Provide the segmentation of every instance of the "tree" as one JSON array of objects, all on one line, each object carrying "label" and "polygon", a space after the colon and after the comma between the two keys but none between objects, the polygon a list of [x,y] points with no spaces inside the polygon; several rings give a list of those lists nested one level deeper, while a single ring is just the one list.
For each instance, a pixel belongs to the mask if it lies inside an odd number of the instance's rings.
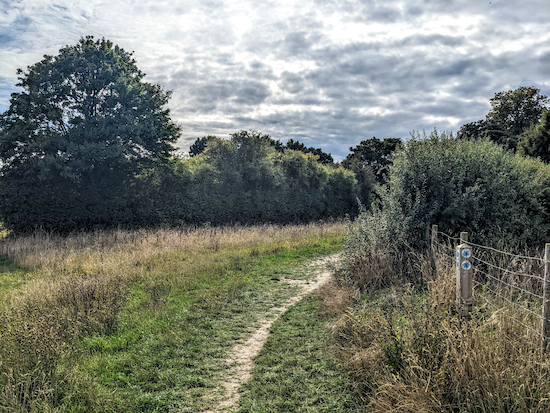
[{"label": "tree", "polygon": [[360,188],[360,199],[363,205],[369,207],[371,200],[371,194],[374,184],[377,183],[382,185],[386,183],[389,170],[394,156],[397,150],[401,147],[402,143],[401,138],[386,138],[382,140],[374,138],[362,141],[355,147],[350,147],[351,152],[342,162],[342,166],[347,169],[354,172]]},{"label": "tree", "polygon": [[291,138],[286,142],[285,148],[288,149],[302,152],[303,153],[310,153],[317,156],[318,162],[325,165],[329,165],[334,163],[334,160],[331,154],[323,152],[321,148],[316,148],[312,147],[308,148],[302,143],[298,141]]},{"label": "tree", "polygon": [[545,109],[542,114],[540,122],[527,130],[521,135],[518,145],[518,154],[525,155],[538,158],[547,164],[550,163],[550,123],[548,119],[549,111]]},{"label": "tree", "polygon": [[463,125],[457,135],[462,138],[471,139],[488,137],[491,140],[505,147],[514,151],[516,150],[519,138],[522,133],[533,125],[538,123],[544,110],[549,102],[548,97],[539,94],[540,90],[533,87],[520,87],[517,89],[509,91],[496,93],[494,98],[490,99],[492,109],[486,116],[486,120],[481,120]]},{"label": "tree", "polygon": [[190,146],[189,153],[190,157],[192,157],[200,154],[204,152],[208,145],[208,143],[215,139],[219,139],[215,136],[209,135],[207,136],[201,137],[196,139],[194,143]]},{"label": "tree", "polygon": [[105,39],[95,41],[89,35],[75,45],[62,48],[57,56],[48,56],[25,71],[18,70],[21,92],[12,94],[10,108],[0,117],[0,217],[10,229],[24,231],[40,226],[50,230],[68,231],[90,227],[123,225],[131,223],[133,196],[138,196],[131,188],[144,170],[167,162],[175,149],[173,144],[180,135],[180,129],[170,118],[168,109],[164,108],[171,94],[157,86],[143,81],[144,73],[138,69],[132,55]]}]

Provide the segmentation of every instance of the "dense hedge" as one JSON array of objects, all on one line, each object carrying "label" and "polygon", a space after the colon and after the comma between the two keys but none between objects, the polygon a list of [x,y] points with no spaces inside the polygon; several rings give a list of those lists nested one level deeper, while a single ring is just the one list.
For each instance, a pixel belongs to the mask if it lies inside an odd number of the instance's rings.
[{"label": "dense hedge", "polygon": [[357,199],[360,189],[353,172],[319,163],[316,156],[292,150],[278,151],[267,142],[253,134],[234,134],[230,140],[215,139],[211,141],[204,152],[189,159],[174,161],[173,170],[163,176],[150,176],[143,185],[141,214],[134,219],[141,225],[151,223],[206,223],[219,224],[236,222],[243,223],[272,222],[279,223],[311,221],[331,217],[339,217],[357,214]]},{"label": "dense hedge", "polygon": [[104,181],[101,200],[93,195],[98,192],[85,185],[76,185],[60,176],[53,180],[43,181],[33,174],[17,178],[27,184],[17,181],[12,189],[9,180],[5,180],[0,188],[2,220],[6,227],[17,232],[27,232],[39,228],[61,232],[98,228],[121,227],[140,227],[156,225],[201,224],[208,222],[212,224],[271,222],[275,223],[302,222],[356,214],[360,189],[354,174],[346,169],[321,164],[315,155],[292,150],[278,151],[258,133],[241,132],[232,136],[229,140],[213,139],[203,153],[188,159],[175,158],[170,163],[141,168],[140,173],[132,178],[111,183]]}]

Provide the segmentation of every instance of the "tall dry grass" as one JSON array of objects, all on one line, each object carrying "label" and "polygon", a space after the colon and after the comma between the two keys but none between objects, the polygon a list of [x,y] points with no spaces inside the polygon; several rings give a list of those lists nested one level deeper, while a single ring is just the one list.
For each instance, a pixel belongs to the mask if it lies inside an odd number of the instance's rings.
[{"label": "tall dry grass", "polygon": [[[481,287],[475,291],[476,301],[472,321],[462,323],[457,319],[455,309],[455,272],[453,259],[437,255],[434,272],[431,257],[416,254],[414,259],[418,268],[426,271],[427,289],[423,292],[403,281],[380,290],[369,289],[369,300],[345,312],[335,326],[336,356],[351,376],[356,393],[373,412],[550,412],[550,357],[541,352],[539,335],[510,318],[511,316],[529,326],[537,327],[530,315],[513,306],[505,306],[505,302],[497,302],[500,309],[496,312],[484,299],[485,292]],[[382,274],[391,274],[395,271],[384,257],[378,261],[388,268],[366,268],[360,279],[366,279],[371,270],[375,278]]]},{"label": "tall dry grass", "polygon": [[0,412],[40,411],[56,404],[55,398],[63,394],[63,387],[72,380],[70,371],[59,367],[70,365],[70,360],[78,351],[77,343],[83,336],[93,333],[109,333],[116,330],[133,285],[138,281],[148,293],[150,308],[157,307],[173,288],[183,289],[194,274],[214,265],[233,265],[247,254],[253,256],[268,252],[288,251],[307,239],[315,241],[329,234],[341,234],[346,227],[340,222],[277,226],[273,225],[251,226],[180,228],[133,231],[98,231],[91,233],[80,233],[64,237],[41,232],[25,237],[8,237],[0,240],[0,253],[16,264],[27,269],[23,286],[4,292],[0,315]]}]

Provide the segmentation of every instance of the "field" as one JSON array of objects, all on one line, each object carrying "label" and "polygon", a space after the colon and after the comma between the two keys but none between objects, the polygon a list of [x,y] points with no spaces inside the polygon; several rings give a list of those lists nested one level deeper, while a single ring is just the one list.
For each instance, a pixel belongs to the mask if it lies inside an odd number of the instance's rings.
[{"label": "field", "polygon": [[[344,223],[332,223],[279,227],[266,225],[259,227],[182,228],[153,231],[84,233],[62,238],[45,234],[2,240],[0,251],[6,258],[0,264],[1,289],[0,360],[2,387],[0,411],[135,412],[172,411],[197,412],[215,410],[227,397],[223,379],[231,367],[226,359],[234,345],[245,340],[267,319],[274,319],[275,309],[299,292],[298,282],[306,282],[316,276],[309,262],[340,250]],[[325,326],[335,314],[324,313],[318,316],[319,299],[312,296],[293,308],[295,317],[285,316],[273,326],[276,332],[271,339],[292,346],[268,343],[276,354],[285,353],[282,361],[262,352],[252,379],[242,394],[243,411],[273,411],[268,407],[259,409],[251,406],[288,403],[287,387],[296,383],[297,375],[305,380],[307,411],[344,411],[354,403],[345,377],[326,344],[330,337]],[[267,378],[281,393],[270,401],[257,392]],[[303,352],[311,358],[304,365],[306,372],[313,368],[317,374],[288,369],[288,364],[303,365]],[[280,368],[288,372],[279,384],[273,380]],[[310,325],[311,336],[301,331],[300,323]],[[289,327],[284,322],[292,319],[294,324]],[[290,402],[300,405],[299,398]]]},{"label": "field", "polygon": [[42,233],[24,238],[4,238],[0,243],[0,278],[1,282],[0,345],[0,412],[336,412],[547,412],[550,408],[549,358],[540,351],[540,337],[511,318],[530,324],[529,316],[505,307],[496,312],[484,302],[484,289],[477,290],[472,321],[461,323],[454,308],[454,263],[439,255],[433,263],[430,257],[416,251],[389,255],[372,248],[353,258],[344,275],[342,264],[351,258],[341,251],[345,223],[332,222],[298,226],[222,227],[181,228],[152,231],[120,231],[84,233],[62,238]]}]

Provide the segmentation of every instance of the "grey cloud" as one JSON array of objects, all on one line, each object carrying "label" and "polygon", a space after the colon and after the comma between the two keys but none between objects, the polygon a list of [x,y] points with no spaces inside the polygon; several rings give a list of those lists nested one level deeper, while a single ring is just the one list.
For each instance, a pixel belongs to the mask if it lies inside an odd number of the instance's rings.
[{"label": "grey cloud", "polygon": [[416,34],[418,35],[408,36],[403,40],[395,43],[395,45],[404,46],[424,46],[437,44],[440,45],[453,47],[457,46],[462,45],[468,40],[463,36],[453,36],[437,34],[432,34],[428,35],[424,34]]},{"label": "grey cloud", "polygon": [[311,48],[322,40],[323,36],[317,33],[312,34],[304,31],[298,32],[293,32],[286,35],[283,44],[284,54],[292,56],[302,56],[308,53]]},{"label": "grey cloud", "polygon": [[292,94],[296,94],[304,90],[304,76],[302,75],[285,71],[282,74],[281,79],[279,83],[279,87],[284,91]]},{"label": "grey cloud", "polygon": [[433,75],[437,77],[454,77],[463,75],[468,70],[475,64],[471,59],[461,59],[463,60],[445,62],[438,64],[438,67],[433,71]]},{"label": "grey cloud", "polygon": [[[147,79],[175,92],[170,104],[173,118],[183,127],[182,147],[207,134],[225,136],[238,130],[253,128],[282,140],[293,138],[341,157],[360,141],[373,137],[407,137],[410,130],[458,128],[445,118],[457,118],[462,123],[483,118],[488,110],[488,101],[496,92],[521,85],[541,85],[541,92],[550,92],[548,34],[549,10],[543,11],[547,0],[526,0],[519,9],[512,0],[493,0],[494,8],[480,1],[362,0],[329,0],[288,4],[232,0],[144,1],[138,4],[127,2],[109,4],[93,1],[85,6],[74,4],[66,10],[45,6],[29,8],[27,2],[17,3],[18,10],[10,9],[9,23],[0,24],[0,49],[12,48],[18,53],[28,50],[51,53],[87,34],[104,35],[128,50],[136,50],[137,64],[147,72]],[[450,17],[465,26],[452,31],[434,32],[433,23]],[[0,110],[15,88],[0,77]],[[250,28],[244,34],[229,18],[237,11]],[[353,23],[355,30],[332,37],[334,30],[347,22]],[[370,38],[356,29],[363,27],[368,34],[372,23],[379,30]],[[443,119],[438,125],[430,124],[431,116]],[[66,7],[71,3],[60,0],[54,3]],[[53,33],[52,25],[64,28]],[[25,61],[20,68],[34,62]],[[263,105],[261,114],[256,108]]]},{"label": "grey cloud", "polygon": [[395,8],[385,7],[380,7],[368,13],[368,20],[370,20],[388,23],[392,23],[396,21],[402,17],[402,13]]},{"label": "grey cloud", "polygon": [[235,102],[239,104],[250,105],[257,105],[263,102],[270,94],[270,90],[265,84],[257,82],[249,82],[239,88],[236,92]]}]

